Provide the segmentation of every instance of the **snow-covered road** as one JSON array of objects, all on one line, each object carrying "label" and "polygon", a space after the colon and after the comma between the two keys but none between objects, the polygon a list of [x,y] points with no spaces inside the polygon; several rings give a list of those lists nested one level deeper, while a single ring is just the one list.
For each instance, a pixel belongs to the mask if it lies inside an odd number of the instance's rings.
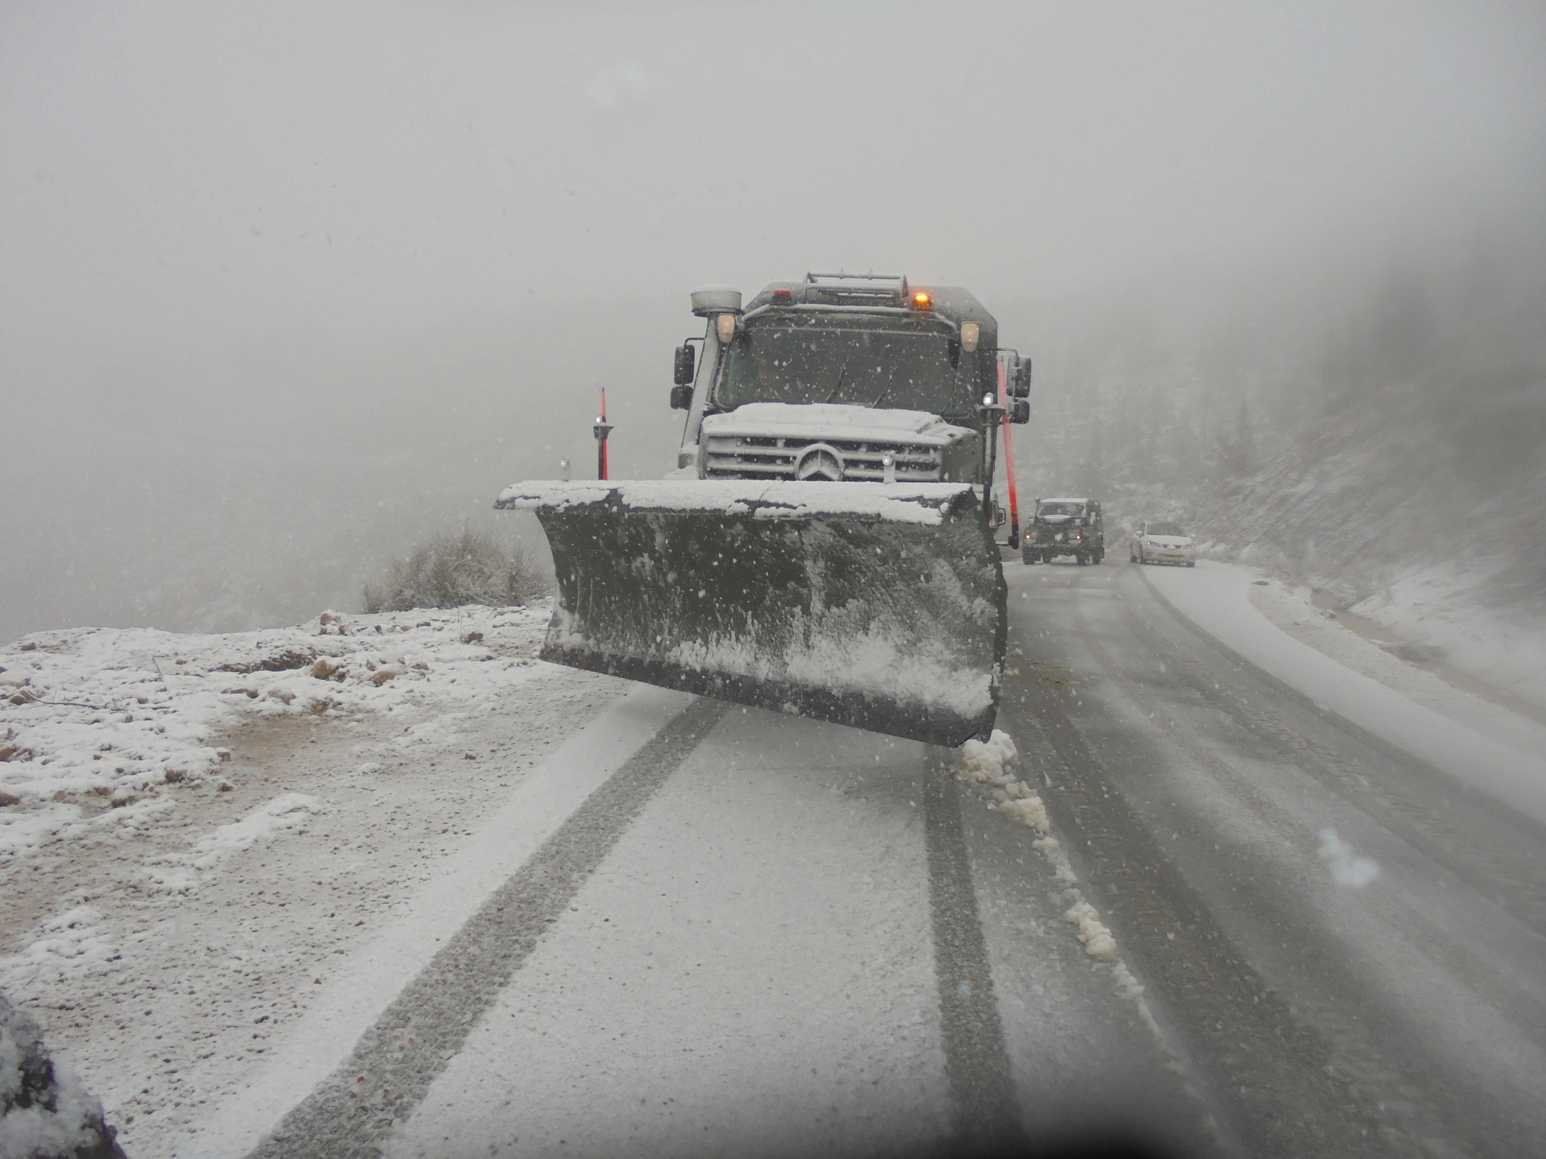
[{"label": "snow-covered road", "polygon": [[[1528,1154],[1546,1135],[1536,1087],[1546,1068],[1546,892],[1527,723],[1459,699],[1295,627],[1293,599],[1230,568],[1028,567],[1010,561],[1011,655],[1001,726],[1018,742],[957,753],[529,663],[539,617],[488,617],[474,645],[455,620],[414,625],[428,663],[358,655],[353,682],[325,681],[341,703],[320,713],[236,690],[232,703],[265,706],[256,716],[221,717],[193,671],[141,684],[174,699],[181,677],[204,723],[179,742],[209,756],[205,773],[153,786],[95,758],[60,710],[27,704],[15,718],[48,722],[53,764],[31,764],[6,858],[3,987],[44,1021],[56,1050],[103,1099],[130,1156],[534,1155],[878,1153],[963,1139],[994,1144],[1128,1125],[1182,1153],[1459,1155]],[[289,671],[242,679],[305,692],[323,684]],[[1476,768],[1452,758],[1477,728],[1492,738]],[[62,642],[52,667],[28,654],[38,688],[69,659]],[[40,794],[52,776],[83,786],[58,802]],[[92,805],[92,777],[132,800]],[[209,668],[230,649],[204,642]]]},{"label": "snow-covered road", "polygon": [[[1175,1047],[1204,1077],[1226,1137],[1255,1154],[1522,1154],[1538,1151],[1546,1134],[1539,1075],[1546,1073],[1546,878],[1534,756],[1469,731],[1457,718],[1471,709],[1457,693],[1453,717],[1440,717],[1285,634],[1253,606],[1250,574],[1205,562],[1191,570],[1038,568],[1013,579],[1026,677],[1015,685],[1010,712],[1031,758],[1050,770],[1048,808]],[[1473,737],[1475,761],[1461,759]]]},{"label": "snow-covered road", "polygon": [[434,957],[339,1066],[252,1153],[265,1156],[501,1154],[848,1154],[898,1149],[965,1136],[993,1143],[1083,1122],[1110,1129],[1113,1105],[1174,1139],[1197,1139],[1202,1127],[1119,970],[1085,953],[1053,865],[1032,847],[1038,835],[957,782],[955,760],[908,742],[698,700],[620,767]]}]

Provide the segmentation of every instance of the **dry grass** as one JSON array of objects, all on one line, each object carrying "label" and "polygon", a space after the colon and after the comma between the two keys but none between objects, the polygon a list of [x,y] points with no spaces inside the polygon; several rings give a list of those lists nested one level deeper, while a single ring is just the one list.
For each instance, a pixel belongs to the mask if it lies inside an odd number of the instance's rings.
[{"label": "dry grass", "polygon": [[417,548],[405,559],[394,561],[379,579],[364,585],[363,596],[365,612],[404,611],[416,608],[445,608],[476,604],[495,606],[518,605],[544,593],[546,586],[541,570],[519,544],[505,548],[489,536],[464,528],[460,532],[438,536]]}]

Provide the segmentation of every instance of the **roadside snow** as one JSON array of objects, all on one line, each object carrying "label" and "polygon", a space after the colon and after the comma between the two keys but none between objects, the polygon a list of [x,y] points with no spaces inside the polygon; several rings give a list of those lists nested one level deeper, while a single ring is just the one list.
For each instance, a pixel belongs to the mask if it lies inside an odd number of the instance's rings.
[{"label": "roadside snow", "polygon": [[253,810],[237,821],[221,827],[202,837],[188,853],[168,855],[161,865],[150,869],[151,880],[159,888],[174,892],[186,892],[196,887],[199,873],[216,868],[234,854],[286,831],[303,828],[311,815],[323,810],[315,796],[290,791]]},{"label": "roadside snow", "polygon": [[[1409,572],[1348,609],[1407,639],[1437,650],[1448,663],[1546,710],[1546,633],[1529,630],[1515,618],[1499,614],[1477,603],[1473,592],[1500,570],[1493,561],[1467,559],[1433,564]],[[1546,592],[1537,592],[1537,599],[1546,598]]]},{"label": "roadside snow", "polygon": [[104,924],[102,913],[94,906],[78,905],[42,921],[32,931],[29,942],[19,954],[0,957],[0,992],[11,993],[27,991],[36,978],[44,976],[56,979],[111,971],[120,951]]},{"label": "roadside snow", "polygon": [[[200,1135],[208,1124],[230,1124],[259,1107],[259,1132],[343,1056],[386,1004],[535,844],[659,725],[660,707],[688,702],[686,695],[646,689],[645,708],[622,681],[525,660],[539,648],[546,618],[538,611],[467,624],[460,613],[425,613],[420,619],[447,620],[434,633],[418,628],[431,670],[412,669],[378,687],[312,677],[306,669],[257,677],[311,683],[364,707],[315,713],[243,695],[230,724],[211,730],[201,744],[232,754],[204,776],[131,790],[122,806],[88,793],[75,804],[32,803],[0,809],[0,817],[68,809],[61,828],[0,868],[0,990],[44,1022],[50,1046],[104,1103],[128,1153],[180,1159],[250,1151],[256,1136]],[[358,668],[364,644],[353,655],[327,654]],[[482,630],[486,637],[463,646],[462,636]],[[337,648],[331,632],[316,643]]]},{"label": "roadside snow", "polygon": [[370,711],[386,713],[436,706],[461,714],[477,714],[511,688],[542,671],[525,646],[513,651],[506,643],[515,631],[523,640],[550,614],[546,604],[526,609],[481,607],[342,617],[329,613],[298,627],[221,635],[184,635],[146,629],[81,629],[35,633],[0,649],[0,866],[49,841],[66,837],[103,811],[213,777],[231,754],[211,742],[216,733],[253,718]]},{"label": "roadside snow", "polygon": [[1252,606],[1284,632],[1343,665],[1401,693],[1409,699],[1464,726],[1531,756],[1546,751],[1546,712],[1534,712],[1526,701],[1510,697],[1508,691],[1478,682],[1445,661],[1433,657],[1428,650],[1405,642],[1412,637],[1387,631],[1379,624],[1353,612],[1338,613],[1319,605],[1309,588],[1287,586],[1276,581],[1253,581],[1249,596]]},{"label": "roadside snow", "polygon": [[1444,713],[1413,700],[1410,683],[1419,677],[1415,670],[1402,674],[1400,691],[1288,634],[1265,615],[1252,598],[1259,581],[1271,587],[1253,568],[1204,560],[1194,569],[1143,569],[1142,576],[1170,605],[1237,654],[1329,710],[1402,749],[1539,820],[1546,821],[1546,730],[1540,730],[1542,742],[1527,750],[1516,737],[1540,727],[1510,714],[1507,729],[1481,731],[1483,720],[1498,720],[1503,710],[1436,681],[1428,693],[1444,701]]}]

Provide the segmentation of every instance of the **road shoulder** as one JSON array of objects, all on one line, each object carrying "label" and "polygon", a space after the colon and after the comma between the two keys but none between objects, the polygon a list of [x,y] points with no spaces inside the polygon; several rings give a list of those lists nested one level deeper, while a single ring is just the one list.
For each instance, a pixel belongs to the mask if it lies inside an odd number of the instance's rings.
[{"label": "road shoulder", "polygon": [[[1180,618],[1273,680],[1367,733],[1442,770],[1450,777],[1546,823],[1546,763],[1539,755],[1546,745],[1529,746],[1532,733],[1546,733],[1528,719],[1469,695],[1407,665],[1395,670],[1366,653],[1355,667],[1359,642],[1321,632],[1292,634],[1265,611],[1259,593],[1272,584],[1250,568],[1202,560],[1196,569],[1137,569],[1146,585]],[[1300,635],[1323,641],[1325,651]],[[1280,610],[1289,606],[1276,599],[1272,605]],[[1291,612],[1278,611],[1279,617],[1293,618]]]}]

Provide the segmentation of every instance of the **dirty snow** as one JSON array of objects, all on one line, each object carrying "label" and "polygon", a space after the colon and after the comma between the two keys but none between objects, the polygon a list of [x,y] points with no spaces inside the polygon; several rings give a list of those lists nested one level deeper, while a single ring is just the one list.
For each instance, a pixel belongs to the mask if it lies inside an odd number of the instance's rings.
[{"label": "dirty snow", "polygon": [[[864,692],[895,703],[903,710],[939,707],[969,718],[990,710],[993,702],[992,673],[960,667],[942,649],[925,647],[917,637],[898,636],[895,625],[883,622],[863,632],[824,633],[820,616],[811,631],[792,631],[790,651],[774,657],[759,656],[741,641],[728,639],[714,644],[687,640],[672,647],[666,658],[687,668],[734,674],[844,692]],[[846,628],[846,620],[832,617]]]},{"label": "dirty snow", "polygon": [[289,791],[253,810],[237,821],[218,828],[201,838],[189,852],[168,855],[150,870],[151,879],[157,887],[173,892],[186,892],[196,887],[199,874],[217,868],[234,854],[285,832],[303,828],[313,815],[324,809],[315,796]]},{"label": "dirty snow", "polygon": [[0,749],[0,803],[0,835],[0,866],[80,829],[106,807],[120,808],[142,799],[215,778],[230,754],[213,741],[217,733],[254,718],[405,711],[441,704],[440,729],[451,730],[459,718],[474,715],[541,670],[527,645],[514,654],[502,641],[546,622],[548,606],[523,609],[478,607],[343,617],[329,613],[298,627],[221,635],[185,635],[146,629],[80,629],[40,632],[0,648]]},{"label": "dirty snow", "polygon": [[1079,939],[1089,956],[1100,961],[1114,961],[1117,956],[1116,942],[1109,930],[1100,919],[1098,911],[1085,900],[1079,900],[1065,914],[1065,919],[1077,926]]},{"label": "dirty snow", "polygon": [[[631,690],[624,682],[534,661],[549,612],[467,609],[321,619],[295,629],[212,637],[127,632],[39,633],[37,649],[0,649],[0,659],[39,662],[25,671],[64,700],[85,700],[148,675],[159,712],[148,724],[177,720],[189,776],[171,780],[100,776],[107,795],[87,791],[57,802],[34,791],[0,815],[28,821],[29,842],[0,863],[0,989],[43,1022],[51,1047],[104,1103],[129,1155],[207,1158],[217,1150],[202,1128],[226,1109],[272,1109],[331,1064],[480,902],[557,822],[659,722],[659,711],[609,714],[602,738],[589,734],[588,723]],[[5,720],[39,748],[34,761],[0,765],[0,778],[21,771],[99,780],[86,739],[60,746],[33,723],[54,719],[70,724],[72,709],[5,705]],[[293,649],[340,666],[325,679],[308,665],[275,671],[220,672]],[[532,772],[573,734],[588,738],[540,774]],[[94,674],[78,654],[81,635],[107,663]],[[153,639],[168,688],[137,650]],[[400,671],[376,685],[369,677],[385,668]],[[309,710],[308,698],[328,698],[324,711]],[[648,689],[674,705],[687,697]]]},{"label": "dirty snow", "polygon": [[91,905],[76,905],[42,921],[30,933],[28,943],[20,953],[0,957],[0,992],[13,993],[27,990],[37,978],[47,977],[55,980],[109,971],[119,954],[118,946],[105,925],[101,911]]}]

